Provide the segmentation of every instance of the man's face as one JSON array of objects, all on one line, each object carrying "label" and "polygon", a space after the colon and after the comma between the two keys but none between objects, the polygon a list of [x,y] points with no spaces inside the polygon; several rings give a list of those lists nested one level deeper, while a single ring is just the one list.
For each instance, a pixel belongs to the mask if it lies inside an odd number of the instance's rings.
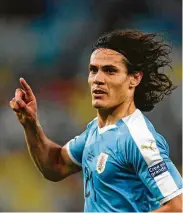
[{"label": "man's face", "polygon": [[130,83],[130,75],[128,75],[126,67],[124,61],[124,56],[117,52],[113,50],[109,49],[102,49],[102,48],[94,51],[91,56],[90,60],[89,69],[89,75],[88,80],[91,90],[92,100],[92,104],[94,108],[101,109],[109,109],[115,107],[128,100]]}]

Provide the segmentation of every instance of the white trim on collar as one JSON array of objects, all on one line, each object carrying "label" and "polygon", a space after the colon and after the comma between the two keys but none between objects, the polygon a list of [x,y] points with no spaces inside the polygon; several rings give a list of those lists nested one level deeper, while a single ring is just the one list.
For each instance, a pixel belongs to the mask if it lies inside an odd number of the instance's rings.
[{"label": "white trim on collar", "polygon": [[101,128],[99,126],[98,129],[99,134],[101,134],[111,129],[117,128],[116,124],[112,124],[114,125],[108,125]]},{"label": "white trim on collar", "polygon": [[[98,126],[98,130],[99,134],[102,134],[107,131],[111,129],[117,128],[117,125],[115,124],[111,124],[113,125],[108,125],[101,128]],[[128,121],[131,117],[135,117],[139,115],[139,113],[141,113],[139,109],[136,109],[133,113],[121,119],[122,120],[125,122],[129,122]],[[97,116],[94,120],[98,119]]]}]

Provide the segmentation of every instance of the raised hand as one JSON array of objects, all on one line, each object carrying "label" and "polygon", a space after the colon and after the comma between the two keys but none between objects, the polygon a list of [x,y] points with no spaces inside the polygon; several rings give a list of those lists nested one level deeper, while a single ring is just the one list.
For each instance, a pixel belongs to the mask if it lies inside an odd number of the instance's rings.
[{"label": "raised hand", "polygon": [[20,123],[24,126],[33,122],[37,121],[37,104],[36,99],[33,93],[31,88],[26,81],[22,78],[19,79],[21,80],[19,80],[22,87],[22,89],[20,88],[16,89],[15,93],[15,97],[10,101],[10,105],[11,109],[15,111],[18,119]]}]

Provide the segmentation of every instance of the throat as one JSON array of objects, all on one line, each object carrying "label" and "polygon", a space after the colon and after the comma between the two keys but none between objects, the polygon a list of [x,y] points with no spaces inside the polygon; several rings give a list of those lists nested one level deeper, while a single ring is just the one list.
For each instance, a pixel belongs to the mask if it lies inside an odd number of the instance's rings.
[{"label": "throat", "polygon": [[116,122],[123,118],[128,116],[134,113],[136,109],[135,105],[133,104],[126,107],[119,107],[119,106],[114,108],[106,109],[101,109],[97,111],[98,122],[98,126],[99,128],[103,128],[103,127],[111,125],[116,124]]}]

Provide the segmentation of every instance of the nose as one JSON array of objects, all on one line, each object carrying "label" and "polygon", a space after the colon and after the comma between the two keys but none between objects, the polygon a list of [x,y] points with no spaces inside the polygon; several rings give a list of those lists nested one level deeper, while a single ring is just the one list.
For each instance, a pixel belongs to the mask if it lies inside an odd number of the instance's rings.
[{"label": "nose", "polygon": [[103,72],[99,70],[98,71],[95,76],[94,79],[94,83],[98,85],[103,85],[105,82],[105,77]]}]

